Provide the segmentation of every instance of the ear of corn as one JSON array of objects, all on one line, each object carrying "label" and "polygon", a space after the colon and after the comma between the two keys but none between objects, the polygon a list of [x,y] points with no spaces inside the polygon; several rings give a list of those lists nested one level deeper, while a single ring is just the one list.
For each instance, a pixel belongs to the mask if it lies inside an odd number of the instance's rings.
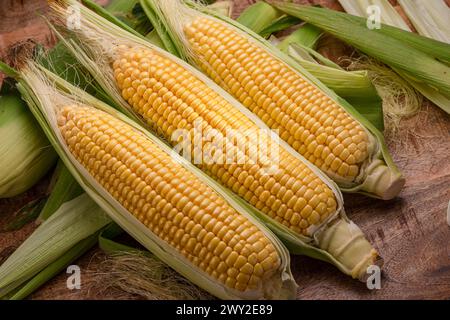
[{"label": "ear of corn", "polygon": [[29,189],[45,175],[56,162],[56,154],[40,128],[29,111],[25,103],[21,100],[19,96],[12,94],[0,96],[0,135],[1,139],[0,148],[0,198],[8,198],[13,197]]},{"label": "ear of corn", "polygon": [[[294,296],[296,286],[289,270],[289,255],[281,242],[214,182],[182,158],[171,154],[171,150],[161,141],[121,114],[45,70],[30,63],[20,73],[21,78],[19,89],[29,103],[33,112],[60,156],[74,177],[94,201],[115,221],[160,259],[194,283],[220,298],[236,299],[249,298],[290,298]],[[52,87],[47,78],[60,87],[61,92]]]},{"label": "ear of corn", "polygon": [[[243,107],[205,76],[184,62],[107,22],[88,10],[81,8],[84,21],[82,28],[76,31],[77,42],[60,37],[84,66],[92,73],[98,82],[121,107],[120,109],[161,135],[169,142],[173,143],[171,135],[176,129],[192,128],[194,120],[201,119],[206,129],[213,129],[222,142],[245,157],[249,155],[238,148],[235,143],[224,138],[222,132],[225,127],[250,130],[254,134],[270,131],[260,119]],[[283,142],[279,142],[281,159],[279,170],[272,177],[264,172],[262,164],[274,164],[273,159],[250,165],[218,165],[214,163],[203,163],[199,166],[213,178],[229,188],[223,190],[270,227],[290,248],[291,252],[319,257],[334,264],[347,274],[362,279],[366,267],[378,260],[375,249],[370,250],[346,236],[333,238],[333,245],[345,244],[345,250],[355,250],[358,254],[356,259],[362,263],[355,265],[354,261],[345,261],[325,250],[315,236],[320,233],[327,234],[327,227],[337,221],[343,221],[346,226],[354,228],[346,218],[342,206],[342,196],[334,184],[319,171]],[[57,19],[65,22],[65,9],[57,6],[51,6]],[[263,133],[263,140],[270,145],[279,145],[274,139]],[[250,140],[253,149],[259,150],[254,140]],[[102,59],[96,52],[103,52]],[[359,236],[365,238],[359,229]]]},{"label": "ear of corn", "polygon": [[213,17],[187,7],[179,0],[160,1],[156,0],[143,0],[150,5],[164,24],[168,26],[169,33],[184,58],[194,63],[250,110],[262,119],[270,128],[278,130],[281,138],[307,159],[325,172],[338,183],[345,192],[360,192],[384,199],[393,198],[399,193],[404,183],[404,179],[391,159],[384,142],[382,134],[347,103],[337,96],[312,76],[302,67],[254,33],[230,19],[222,17]]}]

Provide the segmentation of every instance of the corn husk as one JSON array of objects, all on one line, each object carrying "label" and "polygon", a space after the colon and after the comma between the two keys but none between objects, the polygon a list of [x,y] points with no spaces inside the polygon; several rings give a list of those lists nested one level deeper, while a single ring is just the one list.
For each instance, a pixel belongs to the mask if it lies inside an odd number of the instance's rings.
[{"label": "corn husk", "polygon": [[368,18],[370,13],[372,12],[368,12],[369,6],[375,6],[381,11],[379,11],[381,22],[388,25],[394,26],[406,31],[411,31],[411,29],[405,21],[401,17],[394,7],[390,3],[388,0],[339,0],[340,5],[341,4],[345,11],[352,15],[364,17]]},{"label": "corn husk", "polygon": [[[91,235],[75,244],[75,245],[60,255],[60,256],[50,263],[43,269],[22,286],[8,295],[8,300],[22,300],[26,298],[65,269],[66,268],[89,250],[97,243],[98,232],[96,232]],[[85,221],[76,226],[84,229],[86,223]],[[70,234],[73,234],[73,231],[69,231]],[[48,249],[53,251],[53,247]]]},{"label": "corn husk", "polygon": [[236,20],[237,21],[245,25],[250,29],[259,34],[268,27],[274,22],[285,16],[284,14],[266,2],[258,1],[245,9]]},{"label": "corn husk", "polygon": [[381,29],[368,30],[365,19],[326,9],[277,2],[276,7],[284,11],[319,27],[355,47],[368,55],[377,59],[387,64],[409,82],[421,93],[445,111],[450,114],[450,83],[448,75],[450,71],[448,64],[450,59],[450,45],[430,39],[393,27],[382,25]]},{"label": "corn husk", "polygon": [[444,0],[419,1],[417,0],[399,0],[400,5],[420,35],[437,40],[441,42],[450,43],[450,29],[449,25],[450,15],[450,9]]},{"label": "corn husk", "polygon": [[82,188],[78,184],[64,165],[61,160],[59,160],[54,174],[54,186],[49,197],[44,206],[38,218],[38,223],[46,220],[58,210],[65,202],[69,201],[83,193]]},{"label": "corn husk", "polygon": [[56,161],[56,154],[40,128],[29,111],[25,103],[17,95],[11,94],[0,96],[0,135],[1,139],[0,146],[0,198],[9,198],[21,194],[30,188],[36,183],[52,168]]},{"label": "corn husk", "polygon": [[153,27],[148,21],[145,15],[139,7],[139,0],[112,0],[104,7],[106,11],[121,21],[140,34],[145,36],[152,31]]},{"label": "corn husk", "polygon": [[[356,278],[364,279],[366,271],[366,266],[375,263],[381,263],[376,252],[373,248],[367,250],[367,241],[360,229],[355,227],[346,217],[342,207],[342,196],[335,184],[316,168],[309,163],[305,162],[334,192],[340,208],[331,216],[329,220],[317,229],[313,237],[307,237],[299,235],[264,214],[227,189],[220,189],[233,199],[272,229],[288,247],[293,254],[304,254],[333,263],[343,272]],[[110,63],[110,57],[114,55],[115,46],[123,44],[137,47],[141,46],[156,51],[160,54],[168,57],[191,72],[220,94],[241,112],[252,120],[265,132],[269,130],[255,115],[250,112],[209,79],[197,70],[185,62],[175,58],[159,48],[130,34],[116,26],[112,25],[97,15],[82,7],[80,11],[83,16],[85,29],[77,30],[73,39],[69,39],[65,36],[60,35],[60,37],[80,62],[95,78],[105,91],[109,92],[110,96],[120,105],[119,109],[143,125],[147,125],[123,99],[115,83]],[[344,255],[333,256],[333,254],[327,251],[333,245],[344,248],[344,251],[353,250],[353,254],[361,263],[354,264],[354,260],[341,259]],[[346,227],[352,232],[346,233],[341,229],[340,234],[330,235],[332,228],[335,223]],[[64,9],[52,7],[60,20],[64,21]],[[282,142],[283,147],[301,160],[305,161],[300,155],[296,153],[288,146]],[[327,233],[332,241],[327,242],[321,241]],[[72,4],[72,1],[68,0],[65,4]],[[111,47],[112,39],[114,39],[114,43]]]},{"label": "corn husk", "polygon": [[84,194],[64,204],[27,239],[0,267],[0,296],[3,296],[18,288],[37,274],[53,262],[65,254],[75,245],[81,241],[89,237],[111,221],[97,205],[85,194]]},{"label": "corn husk", "polygon": [[219,14],[223,15],[224,16],[231,17],[233,13],[234,5],[233,1],[216,1],[218,2],[214,2],[208,6],[209,9],[215,11]]},{"label": "corn husk", "polygon": [[[413,25],[420,35],[450,44],[450,29],[448,23],[450,16],[450,10],[444,0],[433,0],[429,1],[415,0],[399,0],[398,3],[404,11]],[[374,5],[380,8],[380,17],[382,23],[399,28],[403,30],[411,32],[412,30],[401,16],[388,0],[339,0],[345,11],[353,15],[368,18],[368,7]]]}]

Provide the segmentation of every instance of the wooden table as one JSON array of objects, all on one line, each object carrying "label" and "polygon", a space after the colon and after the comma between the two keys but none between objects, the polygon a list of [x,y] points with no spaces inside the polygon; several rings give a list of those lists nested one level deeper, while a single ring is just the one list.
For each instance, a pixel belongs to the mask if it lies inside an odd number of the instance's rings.
[{"label": "wooden table", "polygon": [[[421,112],[416,116],[402,123],[401,128],[396,134],[390,134],[387,139],[391,151],[396,162],[403,172],[407,180],[405,188],[398,198],[387,202],[371,199],[357,195],[345,195],[346,212],[366,233],[371,242],[378,248],[385,261],[381,290],[368,290],[364,284],[353,280],[338,272],[333,266],[305,257],[292,257],[292,269],[300,287],[298,294],[298,299],[450,299],[450,228],[446,222],[446,212],[450,197],[450,117],[432,104],[425,102]],[[17,41],[29,38],[46,43],[54,41],[48,34],[46,26],[34,13],[38,11],[45,12],[45,0],[7,0],[0,3],[0,54],[3,58],[7,53],[6,48]],[[119,293],[87,289],[91,286],[82,286],[82,290],[70,291],[66,288],[66,274],[61,274],[32,296],[35,299],[111,299],[119,298]],[[8,256],[34,229],[34,224],[30,223],[19,231],[0,234],[0,261]],[[0,201],[0,227],[9,219],[14,211],[27,199],[36,197],[44,192],[46,185],[45,181],[23,196],[13,199]],[[95,280],[92,272],[103,258],[101,251],[95,248],[77,262],[84,272],[83,282],[88,283]],[[236,0],[235,15],[253,1],[246,0]],[[336,0],[313,1],[309,3],[320,3],[329,7],[340,9]],[[120,298],[127,298],[127,295],[120,294]]]}]

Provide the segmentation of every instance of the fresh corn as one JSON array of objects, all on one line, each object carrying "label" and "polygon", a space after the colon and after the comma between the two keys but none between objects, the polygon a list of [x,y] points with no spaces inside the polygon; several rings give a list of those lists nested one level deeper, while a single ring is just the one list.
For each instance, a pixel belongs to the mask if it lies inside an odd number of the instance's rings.
[{"label": "fresh corn", "polygon": [[0,198],[9,198],[21,194],[30,188],[36,183],[52,168],[56,161],[56,154],[43,133],[30,113],[25,103],[17,96],[13,94],[0,96],[0,135],[1,139],[0,146]]},{"label": "fresh corn", "polygon": [[[122,47],[118,50],[123,53],[118,56],[113,65],[115,76],[123,97],[129,102],[135,112],[142,116],[153,129],[169,140],[177,129],[186,129],[192,131],[197,120],[205,124],[204,135],[213,129],[220,132],[219,138],[227,151],[242,154],[244,162],[230,165],[214,163],[210,164],[206,163],[199,165],[217,180],[238,194],[255,207],[294,231],[306,235],[311,235],[314,226],[320,225],[338,208],[332,190],[302,162],[284,150],[280,151],[280,160],[278,172],[273,178],[264,173],[264,167],[259,163],[251,164],[249,150],[259,148],[255,143],[247,148],[240,147],[239,142],[226,139],[227,129],[250,131],[256,137],[259,133],[259,128],[198,78],[183,67],[151,50],[126,48]],[[261,144],[266,145],[274,142],[267,139]],[[271,159],[262,159],[263,162]]]},{"label": "fresh corn", "polygon": [[257,227],[231,207],[210,188],[197,179],[194,175],[173,160],[153,143],[124,123],[105,113],[92,108],[73,105],[62,108],[58,118],[58,124],[62,134],[70,150],[78,160],[103,187],[142,223],[160,238],[167,242],[186,258],[209,275],[229,287],[240,291],[255,290],[262,286],[262,281],[271,277],[280,266],[280,258],[271,242]]},{"label": "fresh corn", "polygon": [[[363,278],[368,265],[375,263],[379,256],[374,249],[368,249],[354,238],[329,236],[335,241],[330,245],[343,246],[345,252],[355,250],[357,258],[349,262],[341,259],[345,254],[334,257],[325,251],[331,246],[318,240],[318,235],[329,235],[329,227],[341,220],[350,230],[356,230],[345,217],[342,206],[342,196],[333,183],[318,170],[283,142],[279,142],[264,131],[268,129],[261,121],[202,74],[184,62],[136,37],[129,34],[82,7],[80,11],[84,19],[81,28],[74,31],[80,42],[63,40],[74,55],[92,74],[105,91],[111,96],[122,111],[159,134],[176,146],[180,137],[175,134],[181,130],[194,139],[189,141],[189,158],[210,176],[232,191],[232,196],[240,195],[244,206],[269,225],[289,246],[292,252],[307,254],[332,262],[345,272],[356,278]],[[216,158],[215,150],[209,141],[195,140],[196,130],[199,125],[203,136],[214,136],[215,142],[242,161],[233,158],[231,162],[223,162]],[[247,133],[245,148],[228,135],[226,128]],[[195,162],[196,156],[203,148],[211,152],[213,161]],[[63,6],[53,5],[56,21],[65,21],[67,13]],[[274,146],[278,147],[279,158],[275,159],[264,152]],[[254,154],[263,155],[254,162]],[[357,235],[367,243],[361,231]],[[65,0],[66,4],[72,4],[72,0]]]},{"label": "fresh corn", "polygon": [[[337,182],[346,191],[356,189],[384,199],[389,199],[396,196],[404,185],[404,180],[395,168],[390,168],[377,159],[381,149],[374,135],[367,129],[333,97],[309,79],[309,72],[301,73],[286,62],[289,58],[259,42],[265,40],[252,37],[236,27],[221,20],[187,7],[179,0],[147,0],[168,27],[181,55],[196,65],[246,107],[264,121],[267,126],[277,131],[283,140]],[[373,183],[374,177],[378,181]]]},{"label": "fresh corn", "polygon": [[[222,196],[216,184],[204,178],[204,174],[194,171],[178,156],[172,156],[166,146],[155,137],[143,131],[129,120],[83,92],[73,88],[72,96],[52,88],[40,69],[29,63],[21,72],[22,81],[19,88],[26,99],[38,101],[33,107],[33,111],[43,125],[56,149],[79,183],[98,204],[117,222],[165,262],[203,288],[221,298],[289,298],[295,293],[295,285],[288,271],[289,259],[284,247],[274,236],[233,201]],[[53,75],[53,81],[63,81]],[[288,282],[288,288],[283,287]]]}]

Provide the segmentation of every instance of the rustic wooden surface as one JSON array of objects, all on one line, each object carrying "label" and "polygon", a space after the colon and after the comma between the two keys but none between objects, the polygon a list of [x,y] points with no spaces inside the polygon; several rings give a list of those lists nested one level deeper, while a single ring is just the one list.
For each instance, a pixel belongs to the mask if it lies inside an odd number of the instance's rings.
[{"label": "rustic wooden surface", "polygon": [[[298,294],[298,299],[450,299],[450,228],[446,222],[446,211],[450,198],[450,117],[427,101],[418,115],[402,123],[400,131],[387,137],[388,144],[395,160],[407,179],[406,187],[397,199],[385,202],[356,195],[345,195],[346,212],[366,233],[371,242],[378,248],[385,261],[381,290],[368,290],[365,285],[348,278],[329,265],[306,257],[292,257],[292,269],[300,287]],[[40,42],[50,43],[54,40],[48,34],[46,26],[35,12],[46,12],[45,0],[7,0],[0,3],[0,56],[6,58],[8,47],[18,41],[30,38]],[[104,256],[96,247],[77,262],[83,270],[83,285],[81,290],[69,291],[66,287],[66,274],[61,274],[31,297],[35,299],[100,299],[133,298],[118,292],[102,291],[102,285],[90,286],[96,279],[95,273]],[[14,211],[27,199],[37,197],[45,192],[46,183],[43,182],[25,195],[14,199],[0,201],[0,230],[11,217]],[[0,233],[0,262],[8,256],[34,229],[35,224],[31,223],[16,232]],[[335,9],[341,8],[335,0],[304,1],[304,3],[319,3]],[[254,0],[235,0],[235,15]]]}]

